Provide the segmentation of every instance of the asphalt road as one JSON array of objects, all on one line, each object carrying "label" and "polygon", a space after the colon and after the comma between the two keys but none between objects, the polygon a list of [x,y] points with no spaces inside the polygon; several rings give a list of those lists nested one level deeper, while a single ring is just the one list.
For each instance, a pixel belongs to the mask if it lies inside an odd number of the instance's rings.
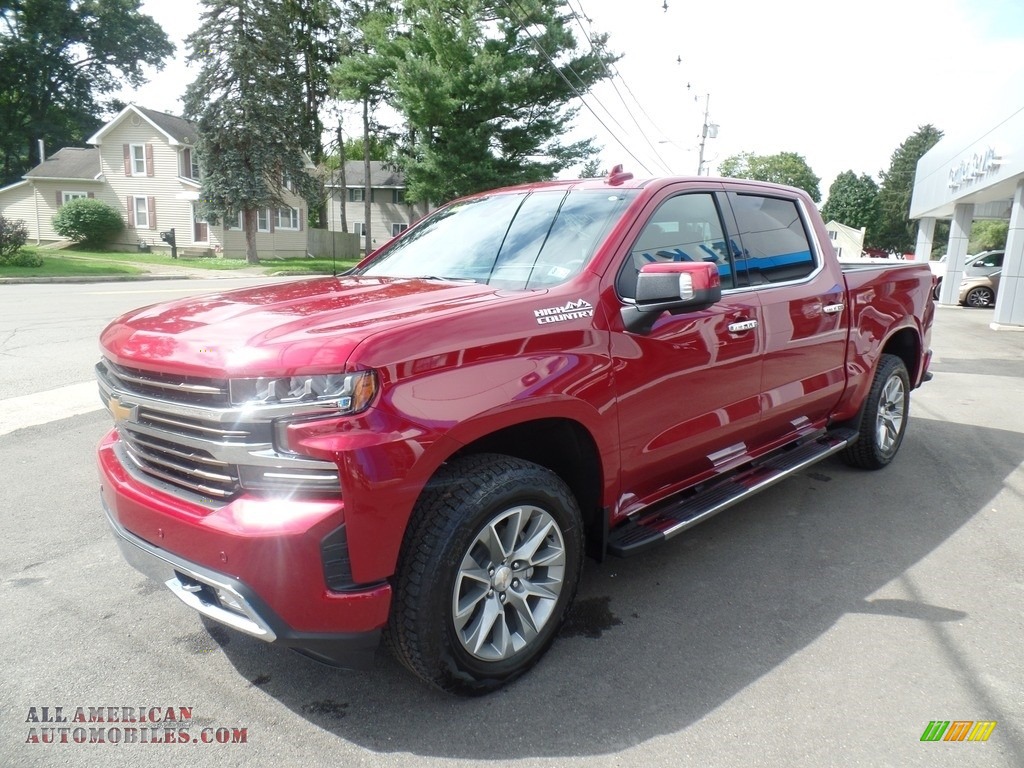
[{"label": "asphalt road", "polygon": [[[867,474],[829,459],[641,558],[588,564],[573,617],[553,649],[529,675],[498,694],[468,701],[423,688],[383,652],[372,672],[337,671],[201,620],[167,592],[124,564],[101,517],[93,461],[93,447],[109,424],[105,412],[93,411],[0,435],[3,501],[0,517],[0,637],[5,661],[0,679],[0,766],[422,766],[491,764],[521,766],[1024,766],[1024,385],[1024,333],[989,331],[992,311],[940,308],[936,314],[934,380],[914,393],[910,429],[897,461],[884,471]],[[0,286],[0,417],[12,398],[88,380],[102,322],[130,306],[165,298],[134,286]],[[121,707],[118,717],[158,708],[192,708],[186,721],[102,725],[122,735],[133,729],[153,743],[167,726],[182,743],[75,744],[75,723],[28,722],[54,716],[56,706],[70,722],[77,708]],[[919,741],[931,720],[998,721],[987,743]],[[245,729],[246,743],[202,743],[219,729]],[[51,728],[67,728],[67,743],[30,743]],[[195,282],[149,285],[163,292],[208,289]]]}]

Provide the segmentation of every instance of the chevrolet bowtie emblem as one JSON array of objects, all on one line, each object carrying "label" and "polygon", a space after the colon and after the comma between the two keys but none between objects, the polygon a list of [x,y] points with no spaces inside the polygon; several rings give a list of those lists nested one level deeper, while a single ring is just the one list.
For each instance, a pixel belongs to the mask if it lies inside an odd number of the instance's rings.
[{"label": "chevrolet bowtie emblem", "polygon": [[132,420],[136,414],[136,406],[124,406],[116,396],[111,396],[108,401],[108,408],[113,417],[115,424],[119,424],[122,422]]}]

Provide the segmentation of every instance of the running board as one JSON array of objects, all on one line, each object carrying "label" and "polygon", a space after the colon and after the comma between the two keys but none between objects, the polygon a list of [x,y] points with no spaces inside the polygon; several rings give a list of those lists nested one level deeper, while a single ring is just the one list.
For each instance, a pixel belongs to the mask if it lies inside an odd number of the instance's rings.
[{"label": "running board", "polygon": [[773,454],[768,458],[697,493],[681,500],[640,513],[609,533],[608,552],[621,557],[635,555],[678,534],[798,472],[843,449],[857,438],[857,432],[852,429],[835,429],[792,448]]}]

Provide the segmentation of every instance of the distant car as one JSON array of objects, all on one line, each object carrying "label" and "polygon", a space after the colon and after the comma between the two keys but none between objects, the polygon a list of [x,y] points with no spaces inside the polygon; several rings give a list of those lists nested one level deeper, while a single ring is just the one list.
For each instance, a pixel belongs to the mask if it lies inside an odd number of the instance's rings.
[{"label": "distant car", "polygon": [[994,306],[1001,274],[1001,269],[986,275],[965,276],[961,283],[959,294],[959,303],[964,306],[982,308]]},{"label": "distant car", "polygon": [[[989,250],[966,256],[963,277],[971,277],[987,275],[1001,268],[1004,254],[1004,250]],[[934,278],[933,297],[938,301],[941,290],[942,281],[945,275],[947,264],[947,254],[936,260],[928,261]]]}]

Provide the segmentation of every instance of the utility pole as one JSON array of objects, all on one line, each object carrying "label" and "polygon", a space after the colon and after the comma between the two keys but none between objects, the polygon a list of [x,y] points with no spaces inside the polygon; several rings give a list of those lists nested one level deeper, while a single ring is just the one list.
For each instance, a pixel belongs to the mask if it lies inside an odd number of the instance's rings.
[{"label": "utility pole", "polygon": [[705,143],[708,136],[709,129],[708,120],[710,93],[706,93],[705,108],[702,127],[702,136],[699,149],[699,159],[697,173],[698,177],[703,174],[704,159]]}]

